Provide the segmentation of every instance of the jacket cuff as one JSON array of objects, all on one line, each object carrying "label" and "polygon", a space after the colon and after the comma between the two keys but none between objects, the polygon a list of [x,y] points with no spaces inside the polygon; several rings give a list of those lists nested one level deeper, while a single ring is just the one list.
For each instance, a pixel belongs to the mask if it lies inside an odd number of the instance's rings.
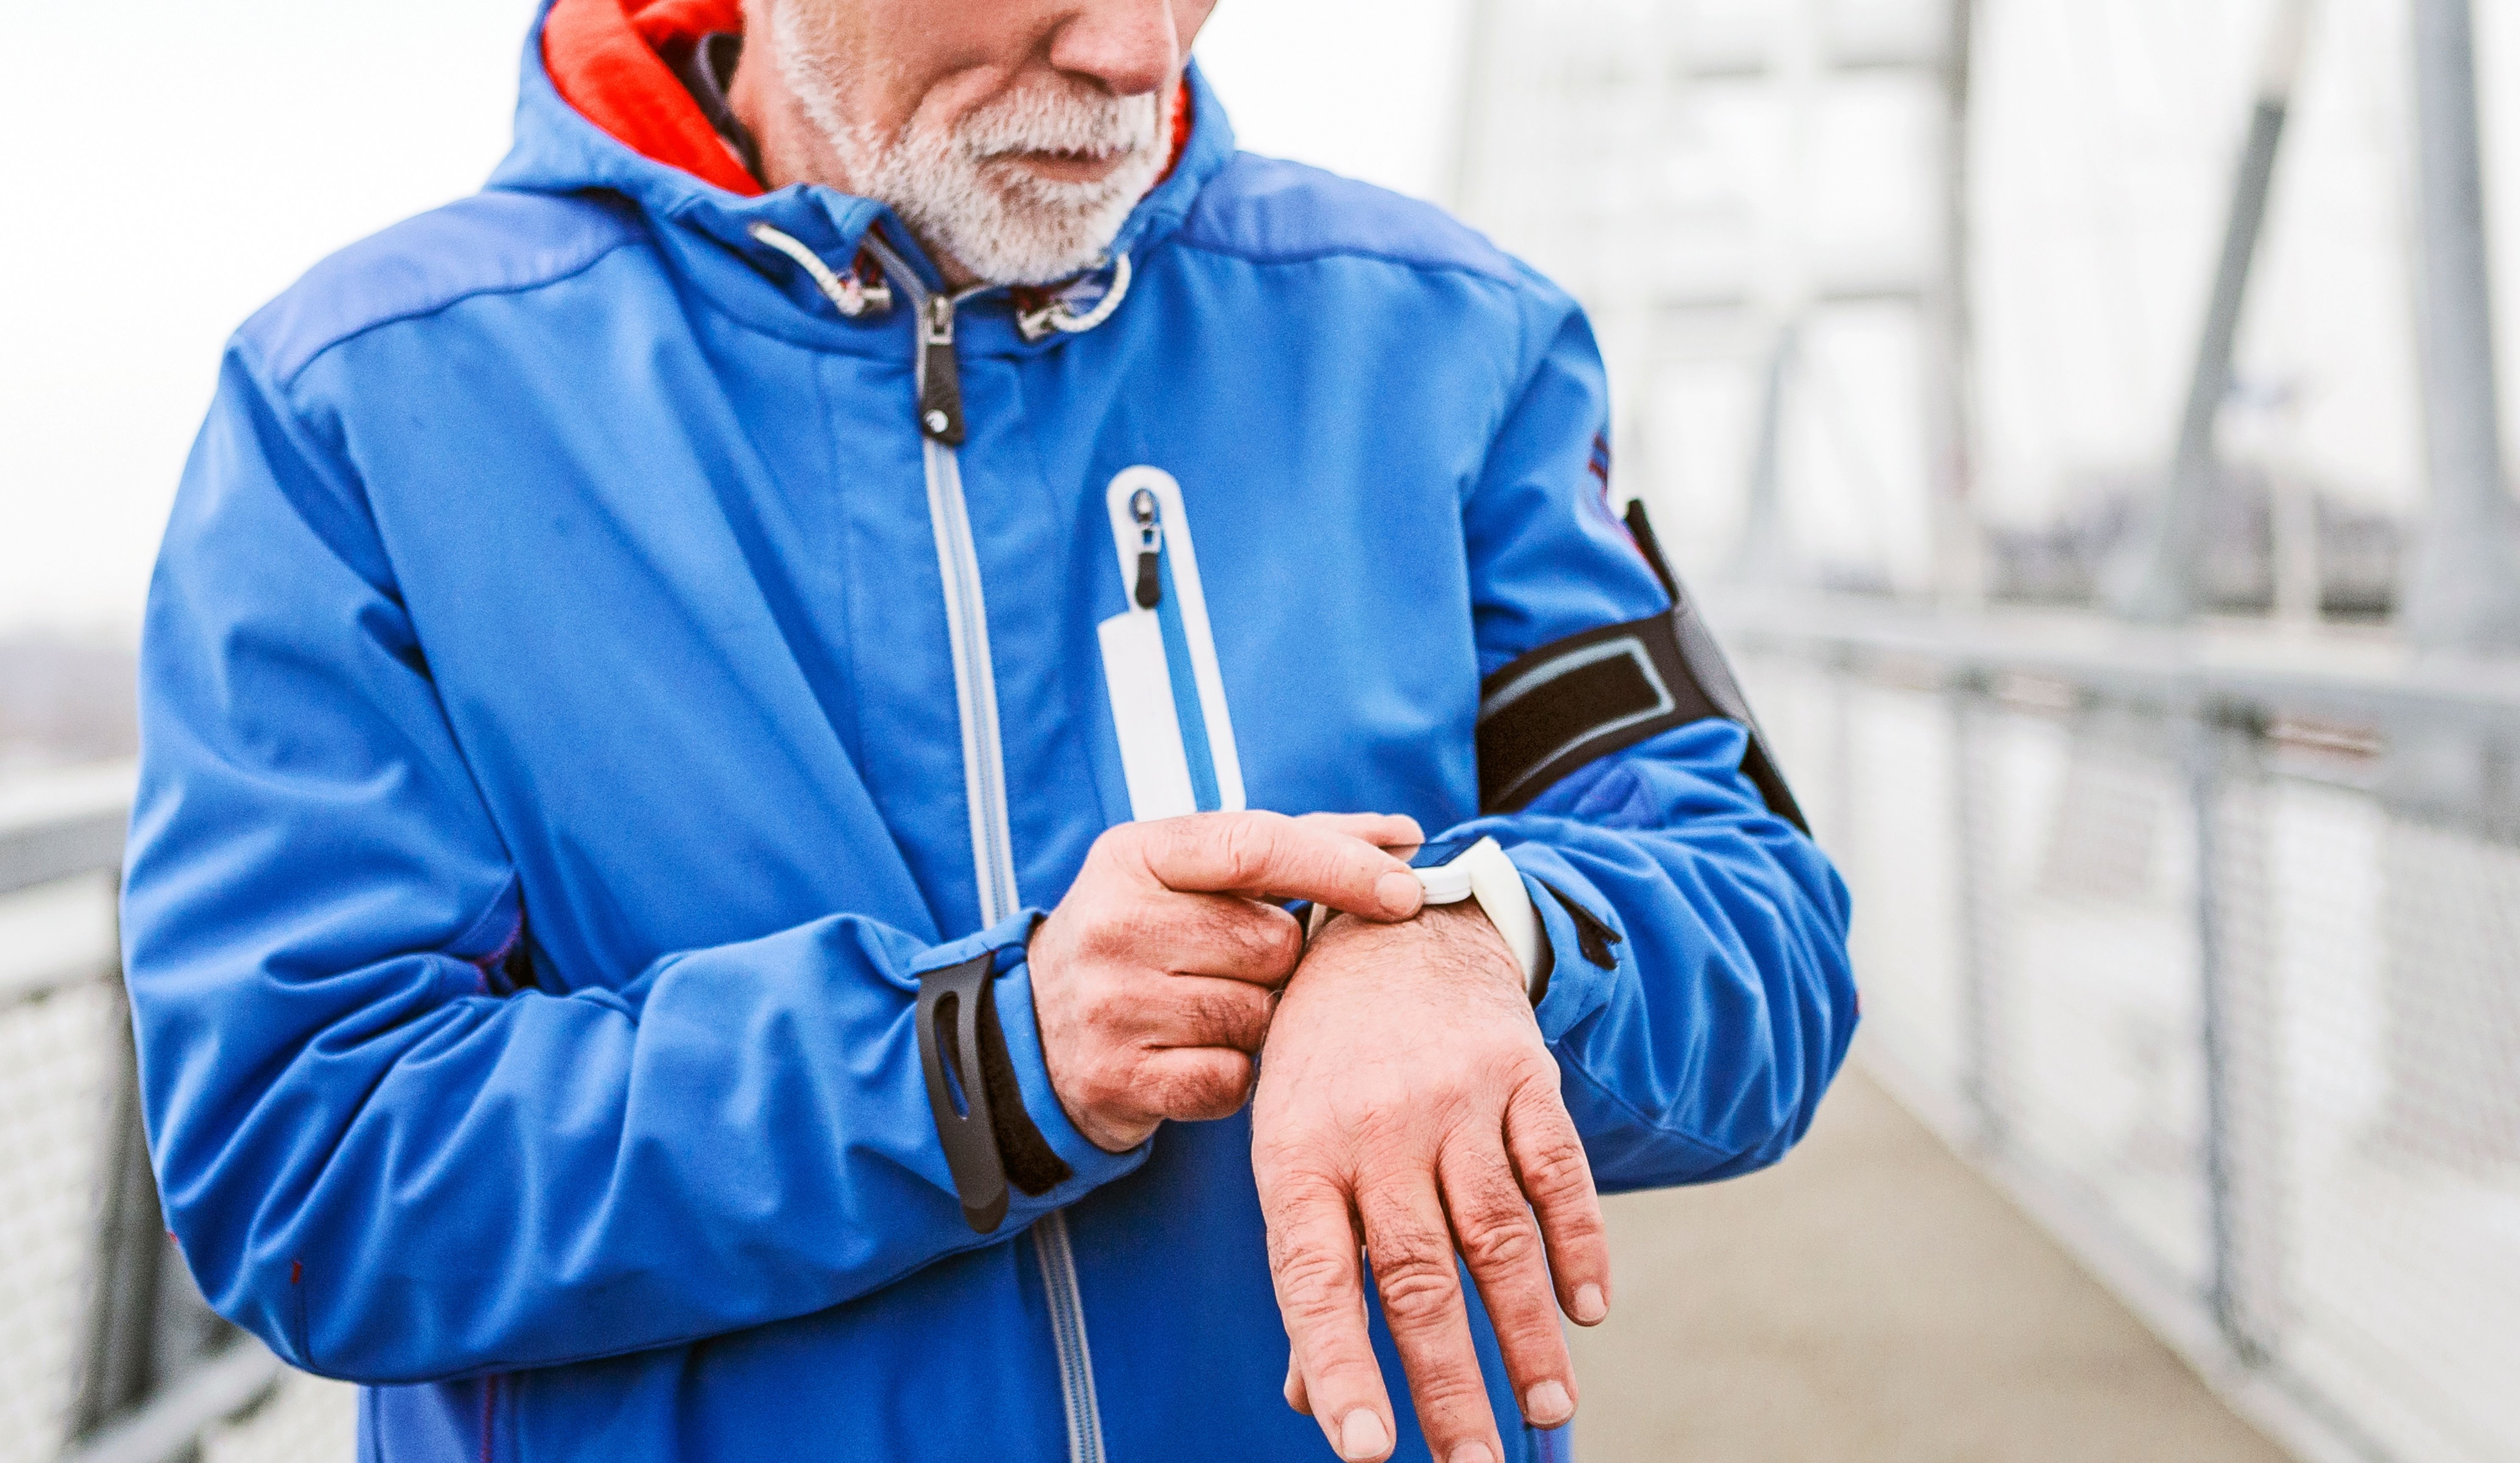
[{"label": "jacket cuff", "polygon": [[1543,844],[1523,843],[1507,849],[1522,874],[1552,954],[1550,974],[1535,1012],[1545,1039],[1553,1043],[1586,1016],[1607,1005],[1629,958],[1627,942],[1614,906],[1557,851]]},{"label": "jacket cuff", "polygon": [[1070,1205],[1101,1185],[1134,1172],[1149,1156],[1151,1140],[1118,1155],[1098,1148],[1073,1126],[1058,1097],[1047,1070],[1032,995],[1026,946],[1046,911],[1027,909],[976,934],[927,952],[911,971],[914,976],[965,962],[986,953],[998,956],[991,988],[1009,1062],[1020,1090],[1025,1113],[1043,1139],[1070,1171],[1068,1176],[1036,1197],[1011,1185],[1010,1218],[1018,1227],[1045,1213]]}]

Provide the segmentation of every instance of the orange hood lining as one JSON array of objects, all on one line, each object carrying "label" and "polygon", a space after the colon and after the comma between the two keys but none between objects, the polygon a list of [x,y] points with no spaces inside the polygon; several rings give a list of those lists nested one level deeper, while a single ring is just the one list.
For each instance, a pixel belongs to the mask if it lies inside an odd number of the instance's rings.
[{"label": "orange hood lining", "polygon": [[[620,142],[652,160],[679,168],[737,196],[757,197],[765,191],[734,155],[658,51],[668,45],[693,43],[711,33],[743,31],[743,0],[555,0],[543,32],[543,62],[558,92],[579,112]],[[1171,111],[1171,153],[1161,177],[1169,177],[1186,150],[1193,119],[1191,89],[1186,75],[1176,90]]]}]

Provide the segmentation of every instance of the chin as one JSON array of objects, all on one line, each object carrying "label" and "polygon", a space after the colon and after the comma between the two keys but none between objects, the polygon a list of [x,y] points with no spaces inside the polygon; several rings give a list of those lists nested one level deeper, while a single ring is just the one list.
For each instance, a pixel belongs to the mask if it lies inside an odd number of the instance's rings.
[{"label": "chin", "polygon": [[1126,219],[1132,200],[1116,205],[1106,202],[1088,208],[1045,206],[1037,198],[1000,195],[985,223],[975,219],[962,228],[947,231],[947,248],[983,279],[1001,285],[1045,285],[1062,282],[1095,267],[1103,257]]},{"label": "chin", "polygon": [[1051,241],[1000,241],[989,246],[955,251],[976,275],[993,284],[1012,286],[1047,286],[1066,281],[1094,267],[1108,247],[1109,234],[1082,245],[1070,235]]}]

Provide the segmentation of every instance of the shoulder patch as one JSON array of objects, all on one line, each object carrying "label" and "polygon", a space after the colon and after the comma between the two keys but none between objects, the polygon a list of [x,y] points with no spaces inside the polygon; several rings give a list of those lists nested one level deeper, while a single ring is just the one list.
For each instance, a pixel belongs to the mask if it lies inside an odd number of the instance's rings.
[{"label": "shoulder patch", "polygon": [[1340,255],[1376,258],[1417,267],[1460,270],[1509,283],[1518,277],[1512,261],[1483,237],[1434,205],[1303,164],[1240,153],[1201,190],[1178,237],[1185,244],[1261,262],[1292,262]]},{"label": "shoulder patch", "polygon": [[528,288],[571,275],[639,232],[635,219],[592,200],[491,190],[396,224],[327,258],[249,319],[238,333],[257,350],[274,381],[286,384],[328,347],[376,326],[433,312],[470,295]]}]

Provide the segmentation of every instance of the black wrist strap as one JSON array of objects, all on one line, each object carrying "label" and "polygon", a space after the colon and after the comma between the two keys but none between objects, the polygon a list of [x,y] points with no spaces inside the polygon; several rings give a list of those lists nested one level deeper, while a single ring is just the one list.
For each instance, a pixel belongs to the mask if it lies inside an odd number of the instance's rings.
[{"label": "black wrist strap", "polygon": [[1584,631],[1519,656],[1484,681],[1476,732],[1482,812],[1517,812],[1577,768],[1673,728],[1710,719],[1733,720],[1750,733],[1740,768],[1771,811],[1808,834],[1808,826],[1721,649],[1670,570],[1640,503],[1631,505],[1626,521],[1631,535],[1673,600],[1671,610],[1638,620]]},{"label": "black wrist strap", "polygon": [[1003,1221],[1010,1207],[1009,1184],[1033,1197],[1047,1192],[1074,1173],[1043,1136],[1026,1110],[994,1004],[995,953],[988,953],[922,975],[915,1019],[921,1059],[939,1139],[968,1223],[976,1233],[993,1233]]}]

